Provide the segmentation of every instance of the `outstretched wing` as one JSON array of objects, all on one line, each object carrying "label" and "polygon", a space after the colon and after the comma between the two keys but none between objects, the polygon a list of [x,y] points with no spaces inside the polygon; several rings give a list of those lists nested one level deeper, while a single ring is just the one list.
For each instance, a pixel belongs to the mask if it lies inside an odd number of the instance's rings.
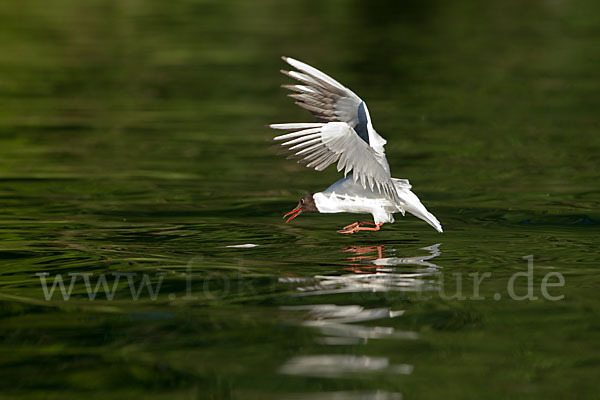
[{"label": "outstretched wing", "polygon": [[288,96],[296,99],[296,104],[309,111],[321,122],[344,122],[354,129],[355,133],[364,141],[378,152],[385,166],[387,166],[385,159],[383,148],[386,142],[373,128],[367,106],[354,92],[326,74],[307,64],[289,57],[282,57],[282,59],[298,71],[290,71],[282,70],[281,72],[297,80],[302,84],[281,86],[296,92]]},{"label": "outstretched wing", "polygon": [[375,189],[398,204],[399,198],[389,172],[379,161],[377,152],[358,136],[353,128],[344,122],[331,122],[327,123],[304,123],[270,124],[271,129],[297,130],[294,132],[278,136],[273,139],[286,141],[279,146],[287,147],[286,151],[295,152],[290,158],[300,158],[299,162],[306,163],[308,167],[321,171],[330,165],[337,161],[337,171],[343,170],[346,176],[351,170],[355,181],[360,180],[362,187],[366,189],[368,185],[373,192]]}]

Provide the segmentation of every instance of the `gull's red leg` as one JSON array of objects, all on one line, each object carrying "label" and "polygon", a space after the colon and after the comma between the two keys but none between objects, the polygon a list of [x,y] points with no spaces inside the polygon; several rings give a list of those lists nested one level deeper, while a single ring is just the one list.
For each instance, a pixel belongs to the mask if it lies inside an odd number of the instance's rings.
[{"label": "gull's red leg", "polygon": [[379,231],[381,226],[384,224],[382,223],[378,224],[375,224],[375,227],[372,228],[368,227],[363,227],[359,226],[354,229],[356,229],[355,232],[360,231]]},{"label": "gull's red leg", "polygon": [[360,224],[365,222],[356,222],[354,223],[349,225],[340,230],[336,231],[343,234],[352,234],[359,231],[363,230],[364,231],[378,231],[383,224],[383,223],[378,224],[372,223],[368,223],[374,225],[374,227],[364,227],[360,226]]}]

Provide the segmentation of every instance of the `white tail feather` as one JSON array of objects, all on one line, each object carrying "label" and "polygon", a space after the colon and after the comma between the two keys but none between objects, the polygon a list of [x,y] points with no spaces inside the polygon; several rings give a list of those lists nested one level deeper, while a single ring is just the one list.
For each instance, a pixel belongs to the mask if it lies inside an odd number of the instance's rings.
[{"label": "white tail feather", "polygon": [[402,206],[404,209],[418,218],[423,220],[426,222],[439,232],[443,232],[443,229],[440,223],[434,215],[429,212],[414,193],[410,190],[411,186],[407,180],[392,178],[398,194],[402,202]]}]

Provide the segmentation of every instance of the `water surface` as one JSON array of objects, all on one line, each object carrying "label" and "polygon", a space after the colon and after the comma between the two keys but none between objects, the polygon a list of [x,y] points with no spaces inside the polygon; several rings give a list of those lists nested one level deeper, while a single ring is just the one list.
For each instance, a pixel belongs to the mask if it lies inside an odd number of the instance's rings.
[{"label": "water surface", "polygon": [[[599,5],[592,1],[376,2],[177,1],[55,1],[29,0],[0,4],[0,353],[0,398],[284,399],[591,398],[596,395],[600,370],[598,277],[599,193],[598,186],[600,58]],[[271,153],[267,123],[312,120],[284,96],[281,55],[295,56],[330,73],[366,100],[377,131],[388,140],[387,153],[394,177],[410,179],[414,191],[445,226],[443,235],[410,215],[379,231],[343,237],[334,231],[356,220],[353,215],[305,215],[286,225],[280,219],[304,193],[322,190],[339,177],[333,168],[319,174]],[[534,300],[512,300],[507,289],[512,275],[527,271],[529,255],[533,256]],[[540,283],[549,272],[561,273],[566,284],[548,289],[551,295],[565,298],[554,302],[543,297]],[[73,294],[65,301],[58,286],[48,300],[40,281],[45,278],[49,289],[59,274]],[[514,280],[517,295],[527,294],[527,278]],[[92,301],[89,294],[104,276],[109,294],[101,284]],[[472,284],[487,272],[476,295]],[[466,299],[455,298],[459,286]]]}]

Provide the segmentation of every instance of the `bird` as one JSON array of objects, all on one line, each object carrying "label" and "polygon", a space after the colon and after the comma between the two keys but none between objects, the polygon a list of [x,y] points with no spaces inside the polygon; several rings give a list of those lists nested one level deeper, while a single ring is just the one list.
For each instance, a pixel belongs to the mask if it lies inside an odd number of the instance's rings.
[{"label": "bird", "polygon": [[287,224],[302,213],[342,213],[371,214],[374,222],[358,221],[337,230],[342,234],[351,234],[361,231],[379,231],[383,223],[394,223],[394,213],[410,213],[426,222],[439,232],[443,232],[442,226],[436,217],[428,211],[411,189],[410,181],[392,177],[384,149],[387,142],[374,128],[366,103],[351,90],[320,70],[293,58],[283,56],[282,60],[291,66],[291,70],[280,70],[283,74],[297,81],[297,84],[284,84],[283,87],[293,92],[287,95],[296,100],[295,104],[309,111],[318,122],[276,123],[268,125],[271,129],[293,131],[273,137],[274,141],[283,142],[272,147],[282,150],[279,154],[291,152],[287,159],[295,159],[320,172],[337,161],[337,171],[345,173],[343,177],[323,191],[305,195],[294,209],[284,215]]}]

